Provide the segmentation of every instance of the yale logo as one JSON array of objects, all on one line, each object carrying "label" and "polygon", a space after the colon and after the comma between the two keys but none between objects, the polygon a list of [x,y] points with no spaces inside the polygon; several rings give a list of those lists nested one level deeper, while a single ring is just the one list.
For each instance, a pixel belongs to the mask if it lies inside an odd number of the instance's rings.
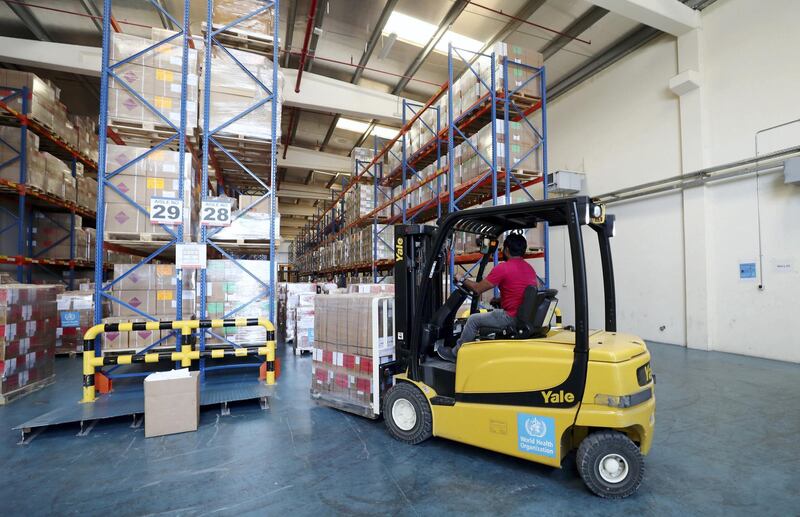
[{"label": "yale logo", "polygon": [[649,364],[645,365],[645,370],[644,368],[646,379],[648,382],[652,380],[652,370],[650,364],[648,363]]},{"label": "yale logo", "polygon": [[553,391],[541,391],[545,403],[570,403],[574,402],[574,394],[561,390],[555,394]]},{"label": "yale logo", "polygon": [[398,261],[402,260],[404,255],[403,242],[403,238],[399,236],[396,240],[395,256],[395,260]]}]

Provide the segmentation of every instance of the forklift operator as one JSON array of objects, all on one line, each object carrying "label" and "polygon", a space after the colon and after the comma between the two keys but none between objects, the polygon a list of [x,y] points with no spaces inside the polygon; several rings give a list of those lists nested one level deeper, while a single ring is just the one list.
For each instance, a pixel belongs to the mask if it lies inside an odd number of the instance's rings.
[{"label": "forklift operator", "polygon": [[504,327],[514,323],[518,308],[522,304],[525,290],[528,286],[537,285],[537,276],[533,267],[523,258],[528,245],[525,237],[519,234],[510,234],[505,238],[503,246],[503,256],[505,261],[495,266],[486,278],[478,282],[467,279],[462,280],[462,285],[478,295],[497,286],[500,291],[500,304],[502,308],[488,312],[472,314],[466,322],[460,337],[452,350],[442,349],[440,355],[444,360],[454,360],[462,343],[474,341],[478,335],[481,327]]}]

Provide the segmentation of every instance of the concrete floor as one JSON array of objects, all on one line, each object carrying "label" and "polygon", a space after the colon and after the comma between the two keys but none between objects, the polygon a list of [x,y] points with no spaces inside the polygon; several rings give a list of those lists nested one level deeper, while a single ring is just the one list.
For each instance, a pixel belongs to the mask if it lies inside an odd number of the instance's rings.
[{"label": "concrete floor", "polygon": [[217,407],[203,412],[199,432],[145,440],[142,429],[130,429],[128,419],[99,423],[88,437],[76,437],[76,426],[45,430],[28,446],[15,445],[20,435],[7,429],[64,402],[76,400],[80,394],[79,360],[57,359],[58,383],[0,409],[0,464],[3,472],[0,487],[0,504],[4,515],[82,514],[257,515],[401,514],[678,515],[797,515],[800,510],[800,399],[800,365],[653,344],[651,348],[657,380],[657,429],[643,484],[637,494],[623,501],[605,501],[590,494],[576,473],[573,459],[557,470],[436,438],[417,446],[406,446],[389,438],[381,423],[313,405],[308,396],[311,358],[284,355],[278,393],[269,412],[262,412],[255,403],[234,407],[230,416],[220,418]]}]

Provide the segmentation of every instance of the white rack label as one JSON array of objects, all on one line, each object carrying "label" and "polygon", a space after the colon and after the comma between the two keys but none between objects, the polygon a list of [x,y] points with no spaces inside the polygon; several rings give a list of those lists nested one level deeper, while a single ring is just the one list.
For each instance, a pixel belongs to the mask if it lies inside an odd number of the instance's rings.
[{"label": "white rack label", "polygon": [[150,222],[153,224],[178,225],[183,221],[183,208],[181,199],[158,197],[152,197],[150,203]]},{"label": "white rack label", "polygon": [[202,201],[200,215],[200,224],[204,226],[227,227],[231,225],[231,200],[228,198],[210,198]]},{"label": "white rack label", "polygon": [[201,269],[206,268],[206,246],[201,244],[193,243],[188,244],[176,244],[176,268],[181,269]]}]

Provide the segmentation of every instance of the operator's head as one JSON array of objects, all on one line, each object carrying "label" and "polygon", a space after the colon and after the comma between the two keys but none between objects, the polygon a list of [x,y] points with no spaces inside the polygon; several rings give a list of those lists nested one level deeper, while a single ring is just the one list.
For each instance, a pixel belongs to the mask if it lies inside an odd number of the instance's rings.
[{"label": "operator's head", "polygon": [[503,246],[503,250],[507,258],[518,257],[523,257],[527,248],[527,241],[523,235],[513,233],[506,236]]}]

